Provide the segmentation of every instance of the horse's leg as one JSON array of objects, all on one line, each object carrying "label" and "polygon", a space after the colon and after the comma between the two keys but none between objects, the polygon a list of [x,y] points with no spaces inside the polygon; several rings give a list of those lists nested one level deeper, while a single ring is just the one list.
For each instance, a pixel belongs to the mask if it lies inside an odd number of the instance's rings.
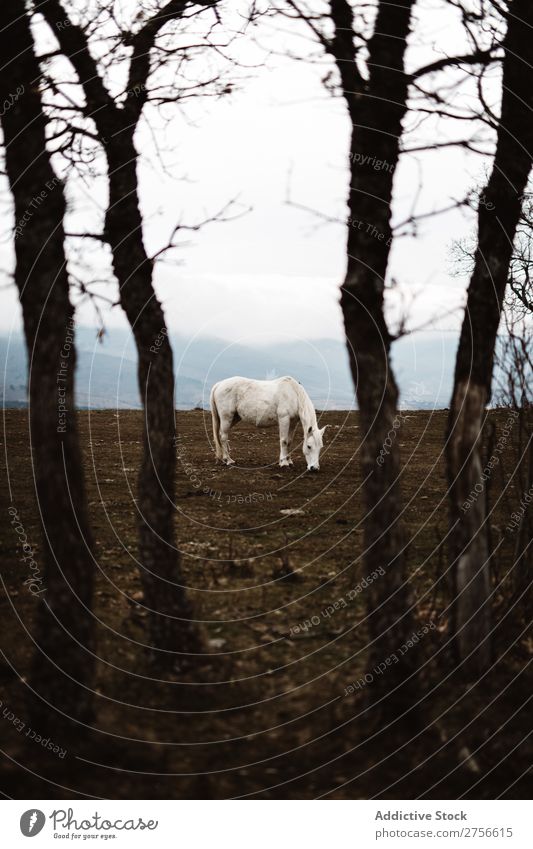
[{"label": "horse's leg", "polygon": [[288,460],[289,466],[293,466],[293,461],[291,457],[291,454],[294,437],[299,421],[299,419],[297,418],[290,422],[289,432],[288,437]]},{"label": "horse's leg", "polygon": [[230,457],[229,448],[229,431],[232,425],[232,418],[228,418],[225,416],[221,417],[220,426],[220,439],[222,447],[222,461],[227,465],[233,465],[235,461]]},{"label": "horse's leg", "polygon": [[278,419],[279,424],[280,446],[280,452],[279,465],[282,467],[287,467],[292,464],[288,456],[289,442],[290,419],[289,416],[283,416]]}]

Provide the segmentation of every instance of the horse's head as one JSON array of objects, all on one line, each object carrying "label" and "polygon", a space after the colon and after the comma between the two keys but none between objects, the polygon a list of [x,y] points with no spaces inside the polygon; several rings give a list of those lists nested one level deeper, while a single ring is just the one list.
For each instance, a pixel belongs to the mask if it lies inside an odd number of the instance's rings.
[{"label": "horse's head", "polygon": [[307,471],[319,471],[320,466],[319,461],[320,452],[323,446],[323,435],[327,425],[321,429],[316,426],[309,426],[305,435],[303,446],[303,452],[307,462]]}]

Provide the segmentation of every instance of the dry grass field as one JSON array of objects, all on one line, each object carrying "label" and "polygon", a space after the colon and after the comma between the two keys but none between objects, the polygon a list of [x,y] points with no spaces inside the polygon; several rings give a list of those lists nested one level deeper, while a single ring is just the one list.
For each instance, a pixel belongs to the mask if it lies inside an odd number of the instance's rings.
[{"label": "dry grass field", "polygon": [[[419,688],[427,723],[399,753],[383,739],[363,743],[368,720],[362,690],[345,693],[365,671],[366,649],[362,516],[357,413],[323,413],[320,424],[329,423],[320,474],[307,474],[299,446],[290,472],[277,467],[277,432],[235,428],[231,449],[238,466],[229,469],[216,464],[210,445],[210,415],[201,411],[178,413],[176,528],[182,557],[182,575],[203,634],[205,654],[187,676],[161,680],[149,664],[144,646],[146,627],[136,554],[135,482],[140,453],[141,412],[81,412],[79,416],[98,563],[95,611],[98,622],[96,728],[77,740],[52,741],[59,753],[27,731],[25,700],[35,600],[25,584],[25,563],[7,511],[13,505],[37,554],[40,542],[25,411],[7,410],[1,463],[7,462],[8,485],[2,485],[0,550],[3,582],[0,735],[3,758],[2,790],[7,796],[38,798],[81,796],[109,798],[315,798],[421,797],[428,798],[529,798],[533,792],[531,761],[532,636],[523,630],[524,612],[505,573],[512,558],[513,541],[506,529],[510,509],[507,495],[499,498],[508,468],[502,461],[491,482],[492,531],[502,539],[498,563],[494,565],[495,665],[479,683],[457,680],[446,634],[447,616],[446,552],[442,543],[447,527],[446,489],[442,454],[446,412],[403,412],[397,437],[402,445],[404,498],[409,568],[419,624],[436,623],[421,639]],[[505,412],[491,414],[498,427],[504,422]]]}]

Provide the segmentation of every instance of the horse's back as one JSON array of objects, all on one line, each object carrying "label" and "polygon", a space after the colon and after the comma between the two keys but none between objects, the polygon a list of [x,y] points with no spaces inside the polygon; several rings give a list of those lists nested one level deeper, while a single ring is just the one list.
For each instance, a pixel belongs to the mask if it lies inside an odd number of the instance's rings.
[{"label": "horse's back", "polygon": [[288,386],[296,387],[300,384],[295,379],[288,375],[278,378],[261,380],[237,376],[226,378],[214,384],[211,391],[217,394],[224,393],[237,389],[252,390],[257,389],[259,394],[262,392],[270,393],[278,387],[284,388]]},{"label": "horse's back", "polygon": [[239,376],[236,376],[223,379],[214,384],[211,390],[216,393],[225,391],[232,388],[237,385],[248,379]]},{"label": "horse's back", "polygon": [[277,422],[279,415],[289,415],[291,418],[298,414],[297,389],[298,383],[292,377],[286,376],[269,380],[259,380],[235,376],[221,381],[214,385],[212,395],[219,407],[223,407],[229,415],[236,411],[244,421],[252,422],[259,426],[268,426]]},{"label": "horse's back", "polygon": [[237,409],[244,399],[257,397],[261,395],[257,388],[258,381],[239,376],[235,376],[218,381],[212,388],[211,393],[211,397],[219,408],[227,412],[233,413]]}]

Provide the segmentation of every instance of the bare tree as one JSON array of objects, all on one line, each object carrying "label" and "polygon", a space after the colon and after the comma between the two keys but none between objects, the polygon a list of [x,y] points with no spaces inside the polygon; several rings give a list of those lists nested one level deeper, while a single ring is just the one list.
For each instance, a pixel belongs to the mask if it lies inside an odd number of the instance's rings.
[{"label": "bare tree", "polygon": [[506,299],[506,306],[509,306],[510,330],[519,321],[527,316],[533,315],[533,281],[532,277],[533,259],[532,251],[533,217],[533,201],[530,189],[524,197],[517,235],[514,243],[509,274],[509,289]]},{"label": "bare tree", "polygon": [[[387,438],[394,434],[397,415],[398,391],[390,363],[391,336],[384,315],[385,279],[393,233],[390,224],[394,172],[399,161],[403,119],[406,114],[410,78],[403,68],[414,0],[402,0],[393,4],[377,2],[373,27],[366,21],[366,10],[359,11],[346,0],[331,0],[328,11],[315,16],[294,2],[288,4],[306,22],[326,52],[334,59],[341,92],[347,106],[351,125],[350,160],[350,187],[348,197],[347,268],[341,299],[350,364],[360,411],[364,506],[364,570],[385,569],[387,577],[374,582],[366,595],[369,642],[367,665],[370,672],[393,655],[412,633],[414,626],[405,562],[405,541],[401,526],[400,457],[398,440]],[[405,682],[416,672],[415,652],[405,654],[384,676],[376,676],[372,688],[380,719],[401,714],[403,706],[413,705]],[[336,89],[330,73],[326,78],[327,85]]]},{"label": "bare tree", "polygon": [[[175,457],[175,416],[173,360],[164,314],[153,287],[153,260],[147,253],[143,239],[143,224],[138,191],[136,132],[150,93],[149,82],[155,70],[174,57],[181,63],[185,52],[181,42],[167,44],[163,38],[170,25],[177,26],[215,3],[208,0],[194,4],[185,0],[170,0],[151,11],[148,18],[141,12],[132,32],[116,26],[112,4],[96,4],[102,18],[82,26],[59,0],[44,0],[36,8],[44,17],[74,69],[85,97],[81,116],[95,126],[92,131],[74,120],[64,119],[63,138],[82,134],[91,136],[104,151],[107,167],[109,199],[102,238],[111,248],[114,272],[119,285],[120,301],[133,331],[138,354],[138,381],[144,412],[143,458],[138,481],[139,543],[144,602],[150,612],[151,643],[160,662],[176,664],[176,653],[182,654],[181,663],[186,662],[186,654],[198,651],[199,639],[192,622],[192,613],[181,581],[174,529]],[[108,66],[102,70],[91,49],[91,35],[94,31],[113,45],[106,53],[111,65],[121,50],[129,57],[126,90],[117,96],[103,78]],[[174,81],[170,87],[152,95],[152,102],[179,100],[179,81]],[[194,84],[181,94],[191,97]]]},{"label": "bare tree", "polygon": [[477,245],[456,361],[454,385],[448,424],[447,455],[451,527],[449,539],[453,582],[453,605],[452,626],[457,652],[468,674],[475,674],[486,668],[491,659],[490,632],[490,598],[489,551],[484,499],[476,499],[471,508],[465,511],[463,507],[481,480],[480,437],[486,405],[490,401],[495,343],[508,279],[514,241],[521,214],[522,200],[530,172],[533,151],[533,49],[530,34],[533,23],[533,9],[527,0],[515,0],[509,4],[508,23],[504,44],[502,105],[497,134],[497,146],[491,174],[479,205]]},{"label": "bare tree", "polygon": [[[399,440],[392,438],[398,421],[398,389],[391,366],[390,349],[395,337],[388,328],[384,310],[385,284],[393,235],[391,220],[394,175],[402,152],[403,121],[409,113],[446,115],[448,104],[436,89],[421,85],[444,71],[489,67],[497,58],[499,42],[492,29],[483,42],[474,36],[470,52],[444,57],[406,73],[405,57],[415,2],[411,0],[357,5],[347,0],[331,0],[315,10],[304,3],[288,0],[284,14],[304,20],[322,49],[334,59],[337,74],[326,73],[325,85],[345,99],[351,124],[350,161],[350,186],[348,198],[347,267],[341,298],[350,363],[360,411],[364,502],[365,560],[367,570],[383,567],[387,570],[387,579],[374,582],[367,595],[367,618],[369,629],[369,670],[385,660],[412,634],[414,623],[406,569],[406,543],[401,526],[402,500],[400,488],[401,469]],[[399,687],[409,702],[410,695],[403,685],[416,671],[415,652],[408,653],[373,685],[377,699],[384,698]],[[451,142],[425,142],[408,152],[435,149],[452,144],[475,150],[479,142],[474,136]],[[414,214],[397,227],[415,226],[417,218]],[[392,708],[397,713],[402,707],[397,691]],[[459,111],[453,117],[462,120],[466,117]],[[465,11],[464,20],[470,26],[471,18]]]},{"label": "bare tree", "polygon": [[[42,527],[45,569],[43,584],[38,587],[39,600],[34,635],[36,650],[29,684],[38,698],[30,701],[42,730],[44,716],[65,726],[65,717],[87,722],[92,716],[92,682],[94,670],[94,621],[91,613],[94,567],[74,402],[74,375],[76,360],[74,341],[74,311],[69,299],[69,283],[64,250],[63,220],[65,212],[64,187],[52,168],[45,140],[46,123],[39,89],[40,73],[23,0],[15,0],[0,7],[0,46],[4,63],[0,77],[0,99],[5,105],[1,120],[4,138],[5,164],[15,208],[15,281],[19,291],[29,362],[29,411],[35,486]],[[49,712],[47,705],[57,708],[59,715]]]},{"label": "bare tree", "polygon": [[405,564],[405,541],[401,526],[400,456],[398,439],[390,438],[395,432],[398,404],[398,391],[390,361],[391,336],[384,315],[385,280],[393,234],[390,223],[394,172],[399,161],[403,119],[407,112],[408,89],[412,78],[403,70],[414,0],[400,0],[394,4],[383,2],[361,9],[346,0],[331,0],[317,11],[309,5],[290,0],[280,13],[303,20],[322,49],[334,60],[336,74],[330,70],[323,79],[328,88],[345,99],[351,126],[347,234],[347,271],[340,293],[350,365],[360,411],[361,456],[364,504],[364,570],[386,569],[386,576],[373,583],[366,594],[368,638],[367,667],[374,681],[368,692],[377,708],[372,713],[373,722],[392,721],[413,706],[412,692],[405,684],[416,672],[416,652],[406,652],[397,663],[388,665],[387,675],[372,675],[376,667],[392,657],[413,632],[414,622]]},{"label": "bare tree", "polygon": [[[408,77],[404,70],[404,58],[414,0],[401,0],[395,4],[379,3],[372,37],[368,42],[368,80],[358,74],[352,10],[347,0],[331,0],[331,15],[335,30],[331,49],[337,64],[352,126],[350,153],[351,167],[348,203],[350,217],[347,240],[348,263],[341,299],[351,369],[359,405],[362,436],[361,462],[364,479],[364,539],[366,568],[372,570],[378,567],[386,569],[386,579],[374,582],[368,601],[369,650],[368,665],[371,669],[391,656],[413,631],[413,623],[405,566],[405,542],[400,524],[401,506],[399,441],[394,439],[389,450],[383,450],[388,436],[393,433],[398,399],[398,391],[389,358],[391,338],[384,316],[384,287],[392,235],[390,223],[393,177],[398,160],[403,118],[407,109]],[[414,655],[407,653],[379,688],[377,695],[385,696],[413,672]],[[401,704],[396,693],[396,711]],[[382,163],[380,168],[371,167],[377,161]]]},{"label": "bare tree", "polygon": [[[533,499],[533,340],[531,324],[532,311],[524,313],[524,304],[530,302],[529,290],[522,282],[517,288],[518,294],[506,299],[503,316],[504,322],[496,344],[495,362],[497,375],[494,395],[497,405],[513,411],[515,417],[510,452],[512,468],[508,483],[504,480],[505,492],[504,501],[509,512],[506,530],[513,542],[512,581],[516,596],[521,598],[523,606],[527,611],[533,589],[533,511],[530,506]],[[511,278],[510,287],[514,286]]]}]

